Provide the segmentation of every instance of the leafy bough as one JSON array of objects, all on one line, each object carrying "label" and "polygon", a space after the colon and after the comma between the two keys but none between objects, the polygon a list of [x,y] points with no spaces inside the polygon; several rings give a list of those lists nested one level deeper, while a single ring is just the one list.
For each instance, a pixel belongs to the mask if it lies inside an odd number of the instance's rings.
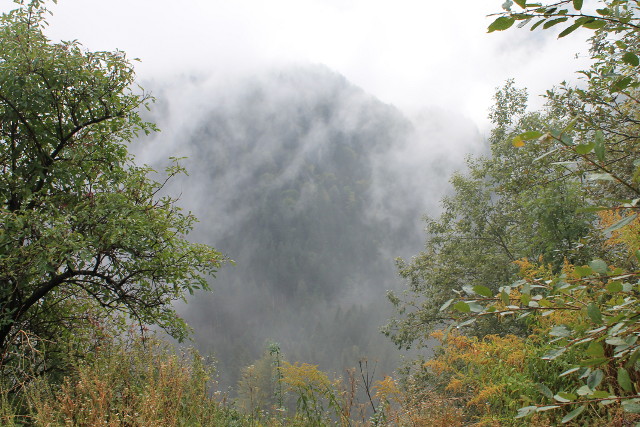
[{"label": "leafy bough", "polygon": [[[451,299],[442,306],[441,311],[452,310],[456,322],[447,328],[468,326],[482,316],[514,317],[526,319],[546,336],[553,347],[542,356],[542,360],[553,361],[571,354],[572,363],[570,368],[558,373],[558,378],[574,376],[576,389],[553,391],[543,383],[537,385],[542,395],[550,401],[519,408],[516,418],[526,417],[534,413],[557,409],[571,409],[561,422],[568,422],[579,416],[589,404],[608,405],[619,402],[625,412],[640,413],[640,391],[637,380],[640,376],[637,364],[640,357],[640,344],[638,340],[640,333],[640,271],[627,272],[608,266],[603,260],[595,259],[586,266],[566,266],[562,273],[547,277],[538,268],[536,276],[530,269],[520,280],[500,288],[495,294],[487,287],[479,285],[462,289],[459,300]],[[523,260],[523,265],[532,265]]]}]

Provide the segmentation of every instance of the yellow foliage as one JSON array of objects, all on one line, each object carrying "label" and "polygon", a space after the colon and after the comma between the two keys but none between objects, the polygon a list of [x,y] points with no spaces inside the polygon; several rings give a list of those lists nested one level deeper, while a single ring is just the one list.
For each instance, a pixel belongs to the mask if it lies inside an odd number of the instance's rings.
[{"label": "yellow foliage", "polygon": [[[627,250],[629,254],[633,254],[638,250],[640,250],[640,216],[635,219],[625,226],[617,230],[611,231],[611,237],[605,241],[605,246],[613,247],[614,246],[622,246]],[[613,210],[600,211],[598,214],[600,218],[600,223],[603,228],[606,228],[614,224],[628,216],[626,211],[617,209]]]},{"label": "yellow foliage", "polygon": [[284,361],[281,367],[281,372],[282,376],[281,381],[289,387],[289,389],[306,389],[327,390],[331,388],[332,383],[324,372],[318,369],[318,365],[313,365],[306,363],[298,363],[292,364],[288,362]]},{"label": "yellow foliage", "polygon": [[79,363],[59,387],[52,386],[44,377],[32,384],[28,394],[34,425],[131,426],[159,426],[180,425],[181,420],[189,420],[193,423],[211,423],[219,406],[215,399],[208,396],[207,387],[210,372],[203,364],[203,359],[196,354],[177,353],[152,338],[131,343],[131,347],[111,347],[100,352],[92,364]]},{"label": "yellow foliage", "polygon": [[454,392],[455,393],[460,393],[464,391],[465,387],[464,383],[459,379],[454,377],[454,379],[453,377],[447,386],[446,386],[445,390]]},{"label": "yellow foliage", "polygon": [[526,279],[549,279],[553,277],[553,273],[550,265],[544,265],[542,262],[542,258],[540,257],[537,263],[533,263],[527,258],[523,258],[514,262],[519,268],[521,276]]},{"label": "yellow foliage", "polygon": [[451,370],[451,366],[448,364],[441,361],[437,359],[432,359],[426,362],[425,361],[424,367],[431,369],[435,374],[440,375]]},{"label": "yellow foliage", "polygon": [[444,337],[444,331],[439,329],[432,332],[431,331],[430,337],[438,340],[442,341]]},{"label": "yellow foliage", "polygon": [[503,391],[506,385],[502,384],[493,384],[482,388],[476,392],[474,397],[468,402],[467,401],[467,406],[475,406],[479,408],[485,408],[486,404],[490,403],[490,399],[494,397],[499,396]]},{"label": "yellow foliage", "polygon": [[376,391],[375,398],[382,402],[389,401],[389,398],[393,398],[397,400],[397,398],[400,394],[400,391],[397,386],[394,379],[390,376],[386,376],[383,380],[377,381],[374,386],[374,388]]},{"label": "yellow foliage", "polygon": [[453,363],[458,362],[473,363],[479,365],[487,365],[494,364],[498,362],[506,362],[511,366],[521,368],[526,354],[524,350],[524,344],[523,339],[513,335],[500,336],[496,335],[488,335],[481,339],[460,335],[452,331],[443,344],[445,351],[444,355],[426,362],[424,366],[431,369],[434,373],[439,374],[453,370]]}]

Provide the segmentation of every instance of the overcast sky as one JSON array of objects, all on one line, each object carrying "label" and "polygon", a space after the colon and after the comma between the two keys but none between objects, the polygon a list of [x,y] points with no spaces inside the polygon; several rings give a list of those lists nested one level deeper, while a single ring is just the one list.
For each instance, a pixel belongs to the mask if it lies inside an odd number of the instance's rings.
[{"label": "overcast sky", "polygon": [[[486,34],[486,27],[492,20],[485,15],[500,10],[502,0],[428,1],[424,0],[221,0],[59,0],[58,5],[51,4],[50,8],[54,13],[48,33],[52,39],[78,39],[90,50],[122,50],[143,61],[136,68],[141,79],[164,78],[177,74],[203,73],[224,76],[252,72],[289,63],[321,63],[338,72],[373,95],[408,112],[427,106],[439,106],[466,115],[486,131],[486,117],[494,89],[512,76],[534,96],[564,79],[575,80],[574,71],[582,66],[574,54],[585,51],[587,33],[578,31],[565,39],[557,40],[554,33],[513,29],[502,33]],[[12,3],[7,0],[0,0],[8,11]]]}]

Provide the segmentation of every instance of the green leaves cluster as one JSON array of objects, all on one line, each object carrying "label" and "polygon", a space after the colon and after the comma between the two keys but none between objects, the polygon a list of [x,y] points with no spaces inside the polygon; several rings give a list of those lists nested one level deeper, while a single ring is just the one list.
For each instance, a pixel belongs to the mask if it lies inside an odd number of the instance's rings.
[{"label": "green leaves cluster", "polygon": [[571,23],[559,33],[558,38],[567,36],[579,28],[598,30],[609,27],[615,31],[638,31],[638,26],[634,20],[633,15],[638,6],[636,2],[628,0],[621,0],[605,1],[603,5],[594,12],[583,10],[583,0],[564,0],[549,4],[537,3],[528,3],[524,0],[507,0],[503,5],[504,12],[496,15],[500,15],[488,26],[488,32],[509,30],[517,21],[519,29],[530,24],[531,31],[538,28],[547,29],[566,22]]},{"label": "green leaves cluster", "polygon": [[[525,90],[515,88],[512,80],[496,92],[496,105],[489,116],[495,125],[490,138],[491,157],[469,158],[467,174],[457,173],[451,178],[454,194],[442,200],[443,212],[439,218],[426,218],[427,239],[424,250],[409,261],[398,260],[399,272],[408,282],[408,289],[401,295],[390,294],[390,300],[396,306],[399,316],[389,322],[384,331],[399,345],[405,347],[425,343],[431,329],[447,321],[449,316],[439,308],[457,298],[456,291],[463,288],[480,290],[486,294],[495,292],[500,284],[514,281],[518,271],[513,262],[525,256],[536,260],[539,256],[559,269],[565,258],[577,262],[587,262],[591,249],[580,242],[587,232],[594,213],[580,211],[584,204],[576,180],[565,179],[566,170],[555,163],[564,160],[559,151],[540,156],[549,144],[534,139],[518,150],[513,149],[512,140],[520,138],[531,139],[540,134],[547,124],[559,121],[547,113],[529,113],[525,111],[527,95]],[[499,323],[488,318],[474,328],[474,333],[480,335],[499,331],[523,334],[526,328],[513,322]],[[470,311],[476,310],[475,306],[459,305]],[[533,128],[541,131],[525,131]]]},{"label": "green leaves cluster", "polygon": [[[89,52],[76,42],[52,43],[42,32],[47,11],[40,1],[18,2],[19,8],[0,16],[0,232],[0,367],[8,369],[30,348],[40,355],[44,346],[51,346],[49,354],[64,340],[73,338],[72,329],[79,329],[97,319],[102,323],[112,319],[131,319],[141,324],[157,324],[178,338],[185,336],[186,326],[176,315],[170,303],[197,289],[207,289],[206,275],[214,273],[224,260],[218,252],[205,245],[189,243],[185,238],[196,220],[192,215],[181,211],[174,198],[159,195],[164,185],[150,178],[154,171],[147,167],[135,165],[126,145],[138,134],[154,131],[155,127],[139,118],[138,109],[147,107],[152,98],[147,94],[133,92],[135,71],[123,52]],[[183,171],[177,162],[166,171],[169,177]],[[41,368],[50,369],[54,359],[47,355]],[[25,348],[24,335],[39,346]]]},{"label": "green leaves cluster", "polygon": [[[525,390],[506,397],[511,414],[497,409],[487,417],[514,424],[513,417],[551,424],[602,422],[618,417],[630,422],[637,419],[640,408],[640,348],[638,344],[640,311],[639,259],[633,255],[640,246],[637,208],[640,197],[639,127],[640,107],[638,70],[640,46],[638,37],[639,3],[632,1],[601,1],[593,13],[580,1],[567,0],[545,5],[507,1],[489,28],[489,32],[505,30],[514,26],[547,29],[566,23],[559,36],[564,37],[581,27],[591,29],[591,67],[578,73],[583,80],[577,87],[565,83],[547,92],[545,109],[537,113],[525,113],[526,100],[509,84],[496,93],[496,106],[489,115],[495,126],[491,136],[491,158],[471,161],[468,175],[453,177],[455,194],[445,201],[444,214],[428,228],[427,251],[402,268],[401,274],[410,279],[411,298],[393,299],[402,317],[391,324],[406,341],[427,335],[432,325],[454,319],[448,330],[460,329],[483,337],[492,321],[498,325],[491,330],[503,334],[507,325],[521,326],[522,345],[528,349],[522,383],[537,385],[534,396]],[[460,363],[456,378],[477,388],[477,395],[460,396],[471,403],[499,388],[509,390],[506,380],[473,375],[481,370],[477,354],[480,341],[468,348],[444,345],[434,363],[455,356]],[[494,246],[485,231],[491,224],[497,224],[502,233],[502,249],[508,249],[512,259],[485,258]],[[455,290],[446,288],[457,280],[441,281],[440,270],[458,279]],[[504,271],[503,278],[486,276],[487,271]],[[430,382],[442,386],[442,378],[431,376]],[[443,394],[460,386],[450,383]],[[437,303],[439,316],[430,312]],[[545,372],[540,374],[540,361],[544,362]],[[519,273],[507,268],[519,265]]]},{"label": "green leaves cluster", "polygon": [[[544,415],[558,423],[569,423],[575,420],[606,419],[619,408],[631,419],[640,411],[640,379],[639,310],[640,303],[639,258],[629,256],[638,246],[637,212],[639,199],[638,128],[639,103],[638,98],[638,3],[629,1],[604,1],[594,15],[584,14],[581,1],[561,1],[550,5],[505,2],[505,10],[489,27],[490,32],[509,28],[518,20],[522,26],[532,23],[531,30],[540,27],[546,29],[563,22],[572,23],[558,35],[562,37],[581,27],[597,30],[591,38],[593,66],[579,73],[585,82],[578,88],[564,83],[558,88],[547,92],[547,112],[551,118],[543,126],[524,129],[511,136],[511,149],[526,157],[533,146],[539,152],[532,166],[538,170],[552,166],[562,171],[562,180],[575,183],[581,202],[578,212],[600,212],[604,227],[594,221],[578,241],[592,256],[580,263],[567,257],[560,269],[541,258],[536,263],[525,259],[518,261],[521,271],[517,278],[496,288],[480,284],[461,287],[459,298],[453,298],[441,307],[443,311],[456,313],[458,327],[468,327],[487,317],[502,319],[514,318],[526,323],[540,343],[539,349],[551,344],[540,357],[557,371],[538,383],[540,398],[525,403],[518,411],[516,418]],[[618,215],[616,220],[603,221],[612,212]]]},{"label": "green leaves cluster", "polygon": [[[524,279],[502,288],[495,295],[487,293],[485,289],[472,289],[475,299],[470,295],[453,306],[462,316],[464,323],[486,315],[505,317],[509,316],[530,317],[530,322],[538,327],[553,346],[541,358],[548,361],[573,360],[557,377],[570,377],[573,382],[555,393],[544,384],[539,384],[542,394],[550,401],[520,408],[517,418],[558,408],[571,408],[561,422],[568,422],[582,413],[589,404],[597,404],[596,409],[621,402],[625,411],[634,412],[640,397],[637,381],[640,371],[637,363],[640,356],[640,345],[637,340],[640,323],[637,308],[640,304],[638,297],[640,289],[639,272],[624,272],[619,269],[612,269],[603,260],[595,259],[588,265],[565,268],[562,274],[550,275],[526,274]],[[469,318],[466,313],[472,313],[474,317]],[[543,273],[544,267],[536,272]]]}]

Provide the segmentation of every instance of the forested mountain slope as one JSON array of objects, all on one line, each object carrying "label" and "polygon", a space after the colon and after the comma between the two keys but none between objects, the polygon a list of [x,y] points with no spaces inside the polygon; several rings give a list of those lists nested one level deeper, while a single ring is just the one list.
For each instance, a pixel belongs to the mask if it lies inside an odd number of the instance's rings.
[{"label": "forested mountain slope", "polygon": [[437,208],[436,202],[447,186],[446,175],[461,164],[464,153],[480,146],[476,128],[464,119],[439,111],[422,111],[418,119],[410,120],[397,109],[379,101],[322,66],[307,66],[274,71],[215,87],[202,78],[183,79],[170,85],[146,84],[160,100],[153,118],[163,131],[146,145],[140,156],[152,163],[170,156],[182,156],[190,175],[175,181],[171,191],[182,194],[183,205],[197,214],[201,221],[194,236],[200,241],[214,243],[237,263],[219,274],[213,295],[198,295],[181,311],[195,331],[195,340],[202,351],[214,353],[229,384],[234,383],[239,369],[260,356],[268,340],[278,342],[289,359],[320,363],[323,368],[338,371],[364,357],[378,361],[384,370],[393,370],[393,346],[377,331],[389,314],[383,294],[398,285],[393,258],[416,250],[421,244],[421,215]]}]

